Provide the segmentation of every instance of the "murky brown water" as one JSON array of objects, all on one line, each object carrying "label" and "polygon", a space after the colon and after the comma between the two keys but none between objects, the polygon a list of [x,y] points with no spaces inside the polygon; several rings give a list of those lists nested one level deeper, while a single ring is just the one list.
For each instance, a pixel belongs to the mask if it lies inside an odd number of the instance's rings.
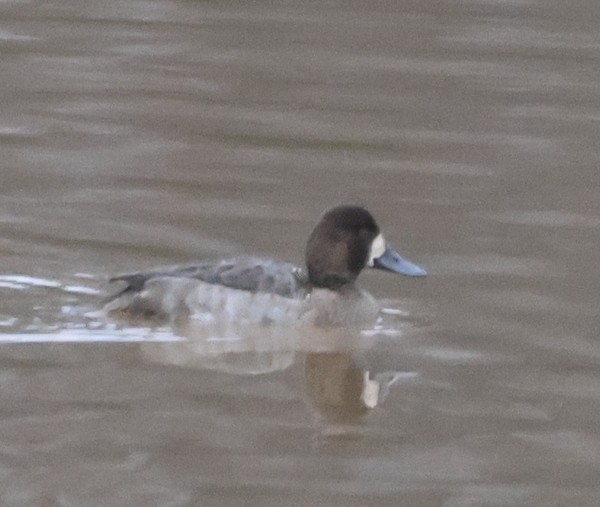
[{"label": "murky brown water", "polygon": [[[4,506],[183,506],[288,505],[491,506],[596,506],[600,504],[600,375],[598,242],[600,226],[598,147],[600,135],[600,4],[592,1],[334,2],[57,2],[4,2],[0,7],[0,296],[0,504]],[[374,333],[340,347],[320,344],[293,348],[284,332],[241,343],[181,342],[169,331],[89,325],[82,312],[99,307],[107,274],[223,254],[258,251],[301,263],[305,237],[322,211],[339,201],[367,204],[396,246],[431,272],[426,280],[400,279],[376,273],[363,274],[361,284],[390,308],[388,332]]]}]

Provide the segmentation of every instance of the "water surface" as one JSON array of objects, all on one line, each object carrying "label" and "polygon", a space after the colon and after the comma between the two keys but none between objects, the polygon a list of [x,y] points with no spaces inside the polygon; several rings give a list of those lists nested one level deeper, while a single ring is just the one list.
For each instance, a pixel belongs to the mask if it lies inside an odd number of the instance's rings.
[{"label": "water surface", "polygon": [[[0,151],[0,376],[0,504],[8,506],[118,506],[255,505],[526,506],[597,506],[600,501],[600,345],[598,341],[598,228],[600,221],[597,141],[600,133],[599,6],[596,2],[489,1],[435,2],[235,2],[155,1],[90,3],[59,0],[41,5],[6,1],[0,7]],[[84,314],[101,306],[109,274],[241,252],[269,253],[301,264],[305,238],[322,211],[340,201],[368,205],[389,238],[409,258],[426,266],[431,275],[422,281],[366,272],[360,282],[390,309],[388,326],[338,347],[289,345],[285,332],[266,341],[190,344],[169,330],[99,324]]]}]

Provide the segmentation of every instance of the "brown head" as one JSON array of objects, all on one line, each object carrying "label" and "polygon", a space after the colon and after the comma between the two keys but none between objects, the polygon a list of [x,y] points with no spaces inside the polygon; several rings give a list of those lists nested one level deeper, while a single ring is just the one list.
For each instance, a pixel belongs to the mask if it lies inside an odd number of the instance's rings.
[{"label": "brown head", "polygon": [[314,286],[337,290],[346,285],[354,282],[364,267],[368,266],[411,276],[420,276],[425,274],[424,270],[400,257],[400,255],[387,245],[374,218],[367,210],[358,206],[342,205],[331,209],[324,214],[311,233],[307,242],[305,257],[309,280]]}]

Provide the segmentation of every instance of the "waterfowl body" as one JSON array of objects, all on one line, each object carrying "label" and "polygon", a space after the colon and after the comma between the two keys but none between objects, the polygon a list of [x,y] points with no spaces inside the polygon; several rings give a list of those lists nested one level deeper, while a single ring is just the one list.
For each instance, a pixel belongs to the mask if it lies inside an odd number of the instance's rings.
[{"label": "waterfowl body", "polygon": [[387,244],[371,214],[362,207],[345,205],[332,208],[323,215],[309,236],[305,252],[306,270],[302,269],[290,263],[257,256],[239,256],[223,260],[202,262],[196,264],[116,276],[111,281],[125,283],[125,287],[108,302],[105,308],[106,313],[128,317],[168,321],[184,318],[193,318],[197,320],[214,320],[219,314],[225,318],[260,323],[274,321],[286,324],[311,315],[311,319],[345,321],[347,315],[342,315],[338,301],[345,301],[345,313],[358,314],[366,295],[355,286],[356,279],[365,266],[410,276],[422,276],[426,274],[423,269],[403,258]]}]

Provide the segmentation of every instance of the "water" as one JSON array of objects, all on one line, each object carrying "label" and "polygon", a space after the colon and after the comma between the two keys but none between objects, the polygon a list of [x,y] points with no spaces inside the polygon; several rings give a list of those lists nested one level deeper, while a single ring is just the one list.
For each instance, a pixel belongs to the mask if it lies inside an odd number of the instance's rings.
[{"label": "water", "polygon": [[[425,506],[597,506],[600,501],[600,362],[597,252],[600,218],[597,143],[600,134],[599,5],[595,2],[490,1],[436,2],[228,2],[156,1],[88,3],[59,0],[41,5],[6,1],[0,7],[0,150],[0,407],[0,504],[12,506],[356,505]],[[341,201],[367,205],[398,250],[428,269],[430,276],[420,281],[365,272],[360,283],[390,308],[391,325],[335,346],[319,340],[303,347],[288,346],[285,333],[256,342],[206,342],[198,349],[169,330],[101,325],[83,315],[101,306],[109,274],[221,255],[253,251],[301,263],[305,237],[322,211]]]}]

